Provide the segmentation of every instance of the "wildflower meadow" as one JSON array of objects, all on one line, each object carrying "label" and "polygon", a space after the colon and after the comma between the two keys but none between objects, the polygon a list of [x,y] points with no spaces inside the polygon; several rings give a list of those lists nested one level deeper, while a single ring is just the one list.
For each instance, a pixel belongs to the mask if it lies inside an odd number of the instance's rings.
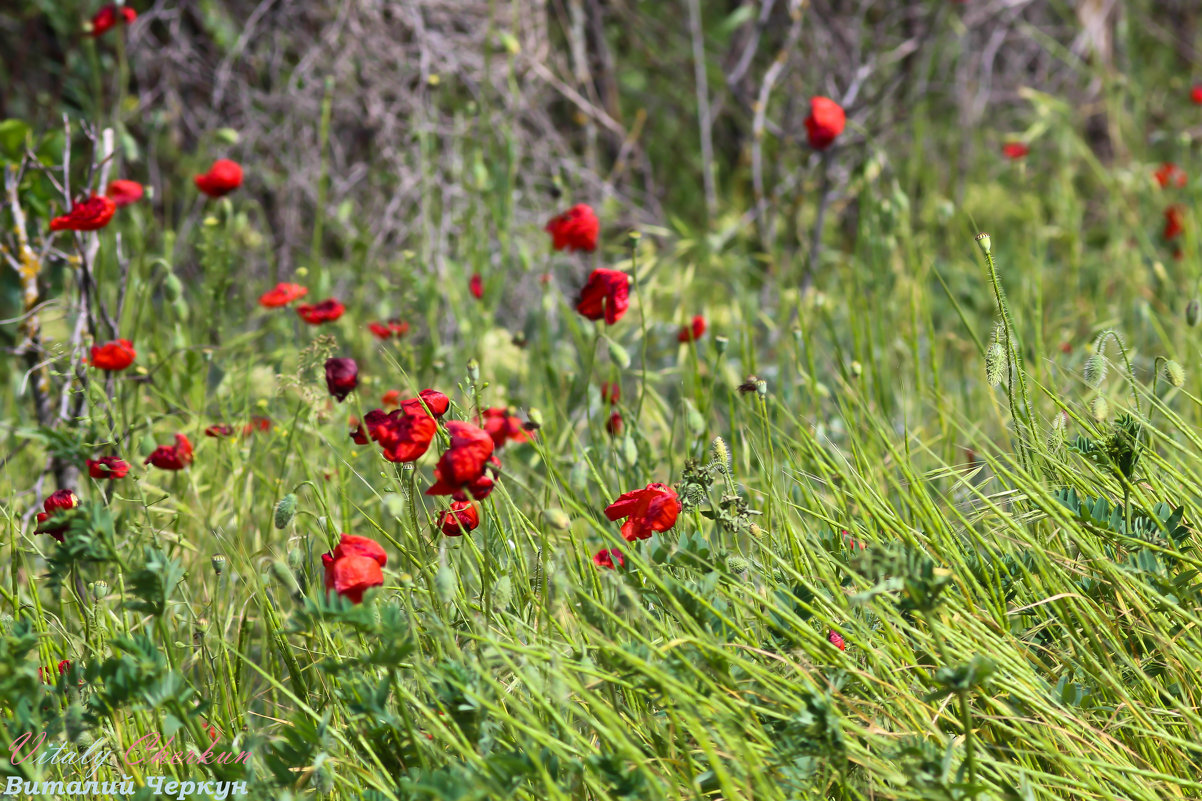
[{"label": "wildflower meadow", "polygon": [[1202,10],[1190,2],[1029,0],[655,0],[437,0],[316,2],[17,0],[0,11],[0,568],[0,780],[5,798],[493,800],[1143,800],[1202,799],[1202,217]]}]

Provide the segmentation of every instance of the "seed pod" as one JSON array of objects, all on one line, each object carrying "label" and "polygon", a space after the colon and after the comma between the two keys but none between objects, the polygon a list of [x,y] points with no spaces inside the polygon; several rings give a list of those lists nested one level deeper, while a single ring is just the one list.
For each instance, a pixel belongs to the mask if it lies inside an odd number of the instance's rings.
[{"label": "seed pod", "polygon": [[713,341],[715,349],[720,356],[724,354],[728,348],[729,340],[726,336],[715,336]]},{"label": "seed pod", "polygon": [[766,397],[768,390],[766,380],[760,379],[756,381],[755,388],[756,393],[762,398]]},{"label": "seed pod", "polygon": [[1110,410],[1109,404],[1107,400],[1104,396],[1099,395],[1092,401],[1090,411],[1095,420],[1102,422],[1108,419]]},{"label": "seed pod", "polygon": [[1005,373],[1003,348],[999,342],[995,340],[988,347],[985,354],[985,368],[987,381],[990,386],[995,387],[1000,386]]},{"label": "seed pod", "polygon": [[109,585],[104,580],[98,580],[93,582],[89,585],[89,589],[91,597],[95,603],[100,603],[108,595],[109,589]]},{"label": "seed pod", "polygon": [[1171,360],[1167,360],[1164,364],[1163,370],[1165,378],[1174,388],[1179,388],[1183,386],[1185,378],[1184,369],[1177,361]]},{"label": "seed pod", "polygon": [[976,242],[983,252],[984,254],[989,255],[991,252],[991,240],[989,234],[983,232],[976,235]]},{"label": "seed pod", "polygon": [[1192,327],[1196,327],[1202,317],[1202,302],[1197,298],[1193,298],[1187,305],[1185,313],[1185,318],[1188,326]]},{"label": "seed pod", "polygon": [[1083,379],[1090,388],[1098,388],[1104,380],[1106,376],[1106,362],[1101,353],[1095,353],[1088,358],[1085,363],[1083,373]]},{"label": "seed pod", "polygon": [[225,556],[221,554],[216,554],[211,557],[211,565],[216,575],[220,576],[224,571],[227,560]]},{"label": "seed pod", "polygon": [[281,530],[287,527],[291,522],[295,515],[297,507],[297,496],[293,493],[289,493],[280,499],[277,503],[274,510],[274,525],[277,530]]}]

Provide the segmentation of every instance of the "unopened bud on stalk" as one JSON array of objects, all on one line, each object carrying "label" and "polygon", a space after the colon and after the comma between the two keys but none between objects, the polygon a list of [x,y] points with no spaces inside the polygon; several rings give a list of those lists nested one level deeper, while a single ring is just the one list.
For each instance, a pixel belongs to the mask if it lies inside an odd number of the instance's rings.
[{"label": "unopened bud on stalk", "polygon": [[89,586],[90,595],[94,602],[99,603],[108,595],[109,589],[109,585],[104,580],[98,580],[91,583]]},{"label": "unopened bud on stalk", "polygon": [[286,528],[295,516],[297,505],[297,496],[293,493],[289,493],[279,500],[276,505],[274,511],[274,524],[276,529],[279,530]]},{"label": "unopened bud on stalk", "polygon": [[862,374],[862,366],[860,362],[856,361],[852,361],[850,365],[850,373],[853,379],[859,379]]},{"label": "unopened bud on stalk", "polygon": [[571,518],[565,511],[557,507],[548,507],[544,513],[544,517],[548,525],[552,528],[563,531],[568,530],[571,526]]},{"label": "unopened bud on stalk", "polygon": [[1163,371],[1166,379],[1173,387],[1178,388],[1183,386],[1185,378],[1183,367],[1177,361],[1171,360],[1167,360],[1164,365]]},{"label": "unopened bud on stalk", "polygon": [[726,557],[726,567],[728,572],[732,574],[740,574],[746,572],[749,568],[749,563],[747,559],[737,554],[731,554]]},{"label": "unopened bud on stalk", "polygon": [[1088,358],[1085,363],[1083,373],[1083,379],[1087,386],[1091,388],[1098,388],[1104,380],[1106,375],[1106,362],[1101,353],[1095,353]]},{"label": "unopened bud on stalk", "polygon": [[1187,305],[1185,313],[1185,318],[1188,326],[1192,327],[1196,327],[1202,317],[1202,302],[1197,298],[1193,298]]},{"label": "unopened bud on stalk", "polygon": [[988,347],[985,354],[985,371],[988,384],[993,387],[999,386],[1004,378],[1005,368],[1005,362],[1003,349],[1001,343],[995,340]]},{"label": "unopened bud on stalk", "polygon": [[467,364],[467,377],[472,384],[476,384],[479,382],[480,376],[479,364],[477,360],[473,358]]},{"label": "unopened bud on stalk", "polygon": [[1102,422],[1108,419],[1110,410],[1108,400],[1103,396],[1097,396],[1091,404],[1091,414],[1097,422]]},{"label": "unopened bud on stalk", "polygon": [[216,575],[220,576],[224,572],[227,560],[223,554],[216,554],[211,557],[211,565]]}]

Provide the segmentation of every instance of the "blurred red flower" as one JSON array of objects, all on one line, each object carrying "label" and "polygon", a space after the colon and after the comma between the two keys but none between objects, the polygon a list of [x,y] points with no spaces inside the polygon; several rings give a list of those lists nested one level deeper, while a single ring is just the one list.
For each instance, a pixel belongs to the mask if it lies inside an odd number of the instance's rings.
[{"label": "blurred red flower", "polygon": [[1163,238],[1170,241],[1179,236],[1184,232],[1184,212],[1181,206],[1175,205],[1166,208],[1164,213],[1165,221],[1163,232]]},{"label": "blurred red flower", "polygon": [[92,345],[90,363],[96,368],[108,371],[119,371],[127,369],[136,358],[136,351],[130,341],[125,339],[120,339],[98,346]]},{"label": "blurred red flower", "polygon": [[386,408],[398,408],[401,402],[400,395],[400,391],[396,389],[393,389],[386,392],[381,399],[381,404]]},{"label": "blurred red flower", "polygon": [[206,428],[204,432],[206,436],[216,438],[230,437],[233,433],[233,427],[227,424],[213,424]]},{"label": "blurred red flower", "polygon": [[325,363],[325,374],[328,389],[330,393],[338,402],[342,402],[358,385],[358,367],[353,358],[330,358]]},{"label": "blurred red flower", "polygon": [[194,177],[195,184],[200,191],[212,198],[220,198],[240,187],[243,181],[243,169],[237,162],[227,159],[218,159],[211,166],[208,172]]},{"label": "blurred red flower", "polygon": [[451,494],[452,498],[457,501],[465,501],[470,497],[476,500],[483,500],[495,489],[495,479],[486,472],[501,465],[494,455],[486,464],[485,471],[477,478]]},{"label": "blurred red flower", "polygon": [[60,542],[64,541],[63,535],[69,526],[65,524],[45,525],[58,512],[68,510],[79,506],[79,498],[69,489],[61,489],[54,492],[43,501],[43,512],[37,513],[35,533],[43,533],[51,535]]},{"label": "blurred red flower", "polygon": [[100,37],[121,22],[132,24],[136,19],[137,15],[135,10],[127,6],[118,8],[116,4],[106,4],[92,17],[90,35],[94,37]]},{"label": "blurred red flower", "polygon": [[477,273],[471,276],[469,283],[469,289],[472,295],[477,299],[481,299],[483,294],[483,284],[481,275]]},{"label": "blurred red flower", "polygon": [[1004,157],[1011,160],[1018,160],[1022,159],[1028,155],[1030,151],[1028,146],[1021,142],[1013,141],[1005,143],[1002,147],[1001,151]]},{"label": "blurred red flower", "polygon": [[1154,173],[1154,177],[1161,188],[1166,188],[1171,185],[1177,188],[1183,188],[1187,182],[1187,175],[1183,170],[1173,163],[1167,162],[1159,167]]},{"label": "blurred red flower", "polygon": [[508,413],[508,409],[501,407],[491,407],[483,411],[482,415],[483,419],[482,426],[492,439],[496,449],[502,449],[507,442],[523,443],[530,440],[530,436],[523,426],[521,419]]},{"label": "blurred red flower", "polygon": [[176,434],[174,446],[161,445],[145,459],[144,464],[150,464],[161,469],[176,471],[184,469],[193,462],[193,448],[187,437],[182,434]]},{"label": "blurred red flower", "polygon": [[601,397],[603,401],[608,401],[611,405],[619,402],[621,395],[621,390],[619,382],[602,382],[600,389]]},{"label": "blurred red flower", "polygon": [[93,231],[105,227],[111,220],[117,208],[116,203],[109,197],[94,194],[86,199],[73,203],[69,213],[53,218],[49,224],[52,231],[70,230],[75,231]]},{"label": "blurred red flower", "polygon": [[142,185],[136,181],[121,179],[110,181],[106,190],[106,196],[114,202],[116,208],[122,208],[138,201],[144,196],[144,190]]},{"label": "blurred red flower", "polygon": [[478,527],[480,520],[478,509],[471,503],[464,501],[453,501],[449,509],[443,513],[440,523],[440,529],[445,536],[455,537],[471,531]]},{"label": "blurred red flower", "polygon": [[487,432],[470,423],[462,421],[451,421],[446,424],[446,428],[451,437],[450,445],[440,458],[434,470],[435,482],[425,493],[431,495],[449,495],[461,490],[481,478],[495,449],[494,442]]},{"label": "blurred red flower", "polygon": [[601,549],[593,557],[594,564],[598,567],[612,570],[617,568],[624,567],[624,558],[622,552],[618,549]]},{"label": "blurred red flower", "polygon": [[834,629],[829,630],[827,640],[841,651],[845,650],[846,644],[844,638]]},{"label": "blurred red flower", "polygon": [[[68,660],[63,659],[57,665],[57,672],[60,677],[65,674],[71,669],[72,663]],[[38,680],[43,683],[48,683],[47,678],[44,674],[44,667],[39,666],[38,671]]]},{"label": "blurred red flower", "polygon": [[252,415],[249,422],[244,425],[241,433],[243,437],[248,436],[256,431],[264,432],[272,430],[273,422],[269,417],[258,415]]},{"label": "blurred red flower", "polygon": [[605,511],[606,517],[611,521],[628,518],[621,528],[622,536],[628,541],[651,538],[652,533],[667,531],[673,527],[681,510],[681,506],[676,492],[670,487],[661,483],[653,483],[642,489],[625,493],[607,507]]},{"label": "blurred red flower", "polygon": [[408,323],[394,318],[385,323],[379,322],[371,322],[368,326],[369,330],[378,338],[383,340],[394,336],[398,338],[405,336],[408,332],[410,327]]},{"label": "blurred red flower", "polygon": [[113,480],[125,477],[128,473],[130,465],[119,457],[111,456],[105,456],[95,460],[90,459],[86,462],[90,477],[97,479],[106,479]]},{"label": "blurred red flower", "polygon": [[408,414],[431,414],[436,418],[440,418],[448,411],[450,402],[448,397],[444,394],[435,390],[427,388],[421,391],[418,398],[407,399],[399,402],[399,406]]},{"label": "blurred red flower", "polygon": [[335,299],[326,299],[314,305],[302,304],[296,308],[298,314],[307,324],[317,325],[338,320],[345,311],[345,306],[339,301]]},{"label": "blurred red flower", "polygon": [[427,451],[437,431],[438,425],[435,419],[424,413],[408,413],[402,408],[387,415],[377,424],[373,424],[372,414],[368,412],[368,435],[380,443],[385,459],[391,462],[414,462]]},{"label": "blurred red flower", "polygon": [[613,325],[625,314],[629,305],[629,276],[622,271],[606,268],[598,268],[593,270],[586,284],[581,290],[576,310],[589,320],[599,320],[604,318],[608,325]]},{"label": "blurred red flower", "polygon": [[810,99],[810,114],[804,120],[810,145],[814,150],[823,150],[831,145],[844,129],[846,121],[845,111],[835,100],[821,96],[816,96]]},{"label": "blurred red flower", "polygon": [[1202,105],[1202,85],[1196,85],[1192,87],[1190,94],[1192,102],[1199,105]]},{"label": "blurred red flower", "polygon": [[678,341],[682,343],[695,341],[701,337],[707,329],[707,323],[705,317],[697,314],[692,319],[690,324],[682,327],[678,333]]},{"label": "blurred red flower", "polygon": [[344,534],[334,550],[321,556],[325,574],[325,586],[327,593],[332,590],[356,604],[361,603],[365,590],[383,584],[382,567],[386,566],[387,558],[386,553],[378,543],[368,538]]},{"label": "blurred red flower", "polygon": [[571,251],[576,250],[591,252],[595,250],[599,233],[599,220],[593,209],[585,204],[577,204],[565,212],[553,218],[546,224],[545,229],[551,235],[553,248],[558,251],[565,250]]},{"label": "blurred red flower", "polygon": [[284,306],[308,294],[308,289],[298,284],[282,282],[261,295],[258,302],[262,306],[268,308],[275,308]]},{"label": "blurred red flower", "polygon": [[606,422],[606,430],[612,437],[616,437],[620,435],[622,431],[624,423],[621,413],[617,411],[613,411]]}]

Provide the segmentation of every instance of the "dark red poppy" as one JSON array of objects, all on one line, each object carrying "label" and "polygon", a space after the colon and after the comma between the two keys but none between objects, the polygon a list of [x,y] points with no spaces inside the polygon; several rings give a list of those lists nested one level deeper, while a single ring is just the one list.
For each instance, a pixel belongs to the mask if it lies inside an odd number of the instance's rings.
[{"label": "dark red poppy", "polygon": [[831,145],[844,129],[846,121],[845,111],[837,102],[827,97],[817,96],[810,99],[810,114],[805,118],[804,123],[807,130],[810,146],[816,150],[823,150]]},{"label": "dark red poppy", "polygon": [[373,322],[369,323],[368,327],[372,334],[378,338],[383,340],[394,336],[398,338],[405,336],[409,329],[409,323],[395,319],[391,319],[387,323],[377,322]]},{"label": "dark red poppy", "polygon": [[113,480],[125,477],[128,473],[130,465],[119,457],[111,456],[105,456],[94,460],[90,459],[86,462],[90,477],[97,479],[106,479]]},{"label": "dark red poppy", "polygon": [[677,493],[670,487],[661,483],[653,483],[642,489],[625,493],[607,507],[605,513],[610,521],[627,518],[621,529],[622,536],[628,541],[650,538],[653,533],[667,531],[673,527],[681,508]]},{"label": "dark red poppy", "polygon": [[194,177],[195,184],[200,191],[212,198],[221,198],[241,186],[243,179],[243,169],[237,162],[227,159],[218,159],[213,163],[208,172]]},{"label": "dark red poppy", "polygon": [[109,197],[94,194],[86,199],[73,203],[69,213],[53,218],[49,224],[52,231],[70,230],[75,231],[93,231],[105,227],[111,220],[117,208],[116,203]]},{"label": "dark red poppy", "polygon": [[223,438],[232,436],[234,430],[233,427],[227,424],[214,424],[205,429],[204,434],[209,437],[216,438]]},{"label": "dark red poppy", "polygon": [[1199,105],[1202,105],[1202,85],[1196,85],[1192,87],[1190,94],[1192,102]]},{"label": "dark red poppy", "polygon": [[345,306],[339,301],[335,299],[326,299],[315,305],[301,304],[296,309],[299,316],[308,324],[317,325],[338,320],[345,311]]},{"label": "dark red poppy", "polygon": [[845,650],[846,644],[844,638],[834,629],[829,630],[827,638],[830,643],[842,651]]},{"label": "dark red poppy", "polygon": [[161,469],[176,471],[184,469],[193,462],[193,448],[187,437],[182,434],[175,434],[175,444],[171,446],[163,445],[158,446],[152,454],[146,458],[144,464],[150,464]]},{"label": "dark red poppy", "polygon": [[[417,461],[428,449],[437,431],[438,425],[434,418],[425,413],[407,413],[403,408],[386,415],[386,419],[374,427],[369,418],[368,425],[368,434],[380,443],[386,460],[396,463]],[[371,412],[366,417],[371,418]]]},{"label": "dark red poppy", "polygon": [[624,558],[620,549],[601,549],[593,557],[594,564],[598,567],[612,570],[624,567]]},{"label": "dark red poppy", "polygon": [[1025,158],[1029,153],[1029,147],[1021,142],[1014,141],[1005,143],[1002,147],[1002,153],[1005,158],[1012,160],[1019,160]]},{"label": "dark red poppy", "polygon": [[600,390],[602,401],[607,401],[612,405],[616,405],[619,401],[621,397],[621,390],[619,382],[602,382]]},{"label": "dark red poppy", "polygon": [[678,341],[682,343],[695,341],[703,335],[707,329],[707,323],[705,318],[700,315],[696,315],[692,319],[690,324],[682,327],[678,333]]},{"label": "dark red poppy", "polygon": [[577,204],[565,212],[553,218],[546,224],[545,229],[552,236],[552,245],[555,250],[577,250],[591,252],[595,250],[599,233],[599,220],[593,209],[585,204]]},{"label": "dark red poppy", "polygon": [[[389,414],[380,409],[375,409],[368,412],[363,423],[356,418],[352,417],[349,422],[350,430],[350,437],[357,445],[366,445],[371,440],[379,439],[379,426],[390,422]],[[365,431],[364,427],[365,423],[367,427]]]},{"label": "dark red poppy", "polygon": [[383,584],[382,567],[386,566],[387,558],[386,553],[380,545],[370,538],[342,534],[339,545],[332,551],[321,556],[325,574],[325,587],[327,591],[334,591],[356,604],[360,604],[366,590]]},{"label": "dark red poppy", "polygon": [[[69,660],[63,659],[57,665],[57,672],[59,676],[65,675],[71,668],[72,664]],[[44,674],[44,667],[39,666],[38,671],[38,680],[43,683],[48,683],[46,676]]]},{"label": "dark red poppy", "polygon": [[455,537],[471,531],[478,527],[480,519],[478,510],[472,503],[463,501],[453,501],[449,509],[443,513],[440,522],[440,529],[445,536]]},{"label": "dark red poppy", "polygon": [[115,4],[107,4],[100,9],[91,20],[90,36],[99,37],[113,28],[120,23],[131,24],[136,20],[137,14],[133,8],[126,6],[119,7]]},{"label": "dark red poppy", "polygon": [[271,289],[261,295],[258,302],[262,306],[268,308],[275,308],[284,306],[308,294],[308,288],[294,283],[281,282]]},{"label": "dark red poppy", "polygon": [[130,180],[118,179],[110,182],[106,190],[106,196],[114,202],[116,208],[122,208],[138,201],[144,196],[144,188],[140,183]]},{"label": "dark red poppy", "polygon": [[593,270],[585,286],[582,288],[576,308],[578,312],[588,319],[596,321],[604,318],[608,325],[613,325],[625,314],[629,305],[629,276],[624,272],[607,268],[598,268]]},{"label": "dark red poppy", "polygon": [[47,521],[54,517],[56,513],[74,508],[79,505],[79,499],[70,489],[61,489],[54,492],[43,501],[43,512],[37,513],[35,533],[43,533],[51,535],[60,542],[64,541],[64,533],[69,527],[65,524],[59,524],[47,525]]},{"label": "dark red poppy", "polygon": [[495,481],[488,471],[499,467],[500,463],[494,456],[489,461],[485,468],[485,472],[459,490],[452,493],[451,497],[457,501],[467,501],[469,497],[478,500],[483,500],[495,489]]},{"label": "dark red poppy", "polygon": [[1175,164],[1167,162],[1159,167],[1154,173],[1154,177],[1161,188],[1167,188],[1172,185],[1178,188],[1184,188],[1187,182],[1187,174]]},{"label": "dark red poppy", "polygon": [[430,495],[449,495],[463,489],[482,476],[495,448],[494,442],[487,432],[470,423],[462,421],[446,422],[446,428],[451,437],[450,446],[441,456],[434,470],[435,484],[425,491]]},{"label": "dark red poppy", "polygon": [[524,428],[520,418],[509,414],[508,409],[501,407],[493,407],[483,410],[483,427],[492,439],[497,450],[503,448],[507,442],[522,443],[530,440],[530,436]]},{"label": "dark red poppy", "polygon": [[1163,232],[1163,238],[1170,241],[1179,236],[1184,232],[1184,211],[1182,206],[1174,205],[1167,208],[1164,213],[1165,221]]},{"label": "dark red poppy", "polygon": [[94,344],[91,348],[91,365],[97,368],[108,371],[121,371],[126,369],[132,364],[136,357],[136,351],[130,341],[125,339],[120,339],[98,346]]},{"label": "dark red poppy", "polygon": [[241,433],[243,437],[248,436],[255,432],[266,432],[271,430],[273,426],[273,422],[269,417],[258,415],[252,415],[248,423],[244,425]]},{"label": "dark red poppy", "polygon": [[469,283],[469,289],[472,295],[477,299],[481,299],[483,294],[483,283],[481,275],[477,273],[471,276]]},{"label": "dark red poppy", "polygon": [[436,418],[441,418],[449,408],[450,402],[448,397],[444,394],[435,390],[427,388],[419,392],[419,397],[402,401],[398,405],[408,414],[431,414]]},{"label": "dark red poppy", "polygon": [[620,435],[623,429],[624,423],[621,413],[615,410],[610,415],[606,422],[606,430],[612,437],[616,437]]},{"label": "dark red poppy", "polygon": [[388,339],[392,337],[392,329],[386,324],[378,322],[372,322],[367,325],[373,335],[382,340]]},{"label": "dark red poppy", "polygon": [[342,402],[358,385],[358,367],[353,358],[329,358],[325,364],[325,374],[328,389],[330,393],[338,402]]}]

